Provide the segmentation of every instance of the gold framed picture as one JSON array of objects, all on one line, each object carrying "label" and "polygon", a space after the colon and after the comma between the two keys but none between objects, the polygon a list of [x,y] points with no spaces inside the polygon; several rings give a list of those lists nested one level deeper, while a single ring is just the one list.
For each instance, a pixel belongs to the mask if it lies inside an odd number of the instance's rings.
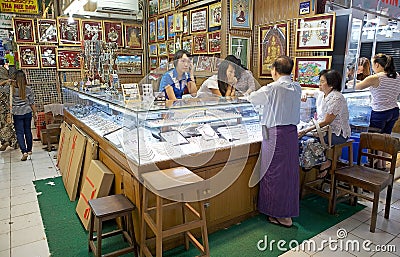
[{"label": "gold framed picture", "polygon": [[32,69],[39,68],[38,47],[35,45],[18,45],[18,49],[20,68],[23,69]]},{"label": "gold framed picture", "polygon": [[13,17],[13,27],[15,34],[15,39],[18,44],[34,43],[36,42],[35,38],[35,34],[34,19],[20,18]]},{"label": "gold framed picture", "polygon": [[74,49],[57,48],[57,70],[60,71],[80,70],[81,68],[81,61],[80,50]]},{"label": "gold framed picture", "polygon": [[203,32],[207,32],[208,29],[207,24],[207,15],[208,7],[201,7],[203,8],[193,9],[195,10],[190,10],[190,32],[193,33]]},{"label": "gold framed picture", "polygon": [[220,2],[213,4],[209,5],[209,26],[210,28],[214,27],[221,26],[222,18],[222,13],[221,2]]},{"label": "gold framed picture", "polygon": [[38,38],[38,42],[43,43],[58,43],[57,24],[56,20],[50,19],[38,19],[37,22]]},{"label": "gold framed picture", "polygon": [[251,37],[247,37],[234,35],[229,35],[229,54],[233,55],[237,58],[241,60],[241,64],[248,69],[250,68],[251,52]]},{"label": "gold framed picture", "polygon": [[81,45],[81,20],[76,18],[74,18],[72,22],[71,20],[70,22],[68,18],[57,17],[59,44],[62,45],[67,45],[74,46]]},{"label": "gold framed picture", "polygon": [[102,21],[90,20],[82,20],[82,36],[83,40],[102,40],[103,38]]},{"label": "gold framed picture", "polygon": [[114,21],[103,21],[103,29],[105,41],[108,43],[116,43],[118,47],[123,47],[124,45],[123,28],[123,24],[122,22]]},{"label": "gold framed picture", "polygon": [[183,30],[183,13],[181,12],[177,13],[175,13],[174,16],[174,32],[182,32]]},{"label": "gold framed picture", "polygon": [[57,68],[57,46],[51,45],[40,45],[39,48],[40,62],[40,66],[43,68]]},{"label": "gold framed picture", "polygon": [[143,48],[142,41],[142,27],[141,25],[129,24],[124,24],[125,32],[125,40],[126,48],[135,49],[141,49]]}]

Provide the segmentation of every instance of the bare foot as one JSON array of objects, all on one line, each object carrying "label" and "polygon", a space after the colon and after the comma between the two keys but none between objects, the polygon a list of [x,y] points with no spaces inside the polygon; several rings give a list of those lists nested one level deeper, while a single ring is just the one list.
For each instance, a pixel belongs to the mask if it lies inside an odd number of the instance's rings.
[{"label": "bare foot", "polygon": [[268,217],[268,221],[274,224],[289,228],[290,227],[292,226],[292,219],[290,218],[282,218]]}]

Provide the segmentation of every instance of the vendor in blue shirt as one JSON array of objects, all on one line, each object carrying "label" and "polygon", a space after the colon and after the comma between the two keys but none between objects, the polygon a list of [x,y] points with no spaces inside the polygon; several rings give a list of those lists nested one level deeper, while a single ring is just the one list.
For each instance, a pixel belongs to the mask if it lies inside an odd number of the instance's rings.
[{"label": "vendor in blue shirt", "polygon": [[165,92],[166,98],[172,100],[181,99],[183,94],[194,94],[198,91],[195,82],[193,72],[194,72],[193,65],[190,59],[190,54],[185,50],[178,50],[174,56],[174,66],[175,68],[168,71],[164,74],[161,80],[159,90],[161,92]]}]

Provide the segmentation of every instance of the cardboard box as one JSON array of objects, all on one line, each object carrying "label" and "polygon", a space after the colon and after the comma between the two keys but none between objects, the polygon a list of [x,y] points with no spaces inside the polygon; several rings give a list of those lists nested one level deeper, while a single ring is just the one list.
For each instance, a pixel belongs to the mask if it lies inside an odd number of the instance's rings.
[{"label": "cardboard box", "polygon": [[86,148],[84,158],[81,180],[80,186],[79,189],[81,191],[83,187],[84,183],[84,180],[87,175],[87,173],[91,164],[92,160],[97,160],[98,158],[98,143],[88,136],[86,134],[87,139]]},{"label": "cardboard box", "polygon": [[60,138],[58,147],[57,158],[57,162],[56,166],[59,170],[61,175],[63,174],[66,168],[65,168],[67,161],[69,145],[69,142],[72,128],[65,122],[64,121],[62,125],[61,126]]},{"label": "cardboard box", "polygon": [[84,178],[83,185],[78,202],[76,207],[76,211],[82,223],[87,231],[90,223],[90,208],[88,204],[89,200],[98,198],[103,197],[108,195],[112,185],[114,177],[114,174],[100,161],[96,160],[92,160],[86,176]]},{"label": "cardboard box", "polygon": [[46,126],[46,129],[42,129],[40,132],[41,136],[41,141],[43,145],[47,145],[48,144],[48,140],[50,140],[50,144],[57,144],[59,141],[59,139],[61,132],[60,124],[58,124],[58,127],[50,128],[48,128],[49,125]]},{"label": "cardboard box", "polygon": [[86,146],[86,138],[84,134],[74,125],[72,127],[69,145],[67,161],[66,165],[66,169],[62,175],[63,180],[66,190],[71,201],[75,201],[82,167],[83,159]]}]

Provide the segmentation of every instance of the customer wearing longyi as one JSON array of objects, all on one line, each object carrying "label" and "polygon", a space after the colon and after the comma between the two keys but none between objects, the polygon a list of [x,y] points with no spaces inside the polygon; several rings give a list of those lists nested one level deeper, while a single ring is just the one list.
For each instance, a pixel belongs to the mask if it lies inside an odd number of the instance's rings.
[{"label": "customer wearing longyi", "polygon": [[166,99],[172,100],[181,99],[184,94],[194,94],[197,92],[197,88],[195,82],[193,64],[189,57],[190,57],[190,53],[185,50],[178,50],[174,56],[174,68],[166,72],[162,77],[159,88],[159,92],[165,92]]},{"label": "customer wearing longyi", "polygon": [[258,208],[261,213],[269,216],[268,220],[272,223],[286,227],[292,227],[292,217],[299,216],[299,167],[297,129],[297,125],[300,120],[300,112],[301,90],[299,83],[291,81],[290,75],[292,71],[294,63],[290,57],[286,56],[280,56],[272,64],[271,72],[274,82],[262,87],[249,95],[248,100],[255,105],[263,105],[263,116],[262,120],[263,130],[263,136],[261,154],[260,185],[258,203]]}]

